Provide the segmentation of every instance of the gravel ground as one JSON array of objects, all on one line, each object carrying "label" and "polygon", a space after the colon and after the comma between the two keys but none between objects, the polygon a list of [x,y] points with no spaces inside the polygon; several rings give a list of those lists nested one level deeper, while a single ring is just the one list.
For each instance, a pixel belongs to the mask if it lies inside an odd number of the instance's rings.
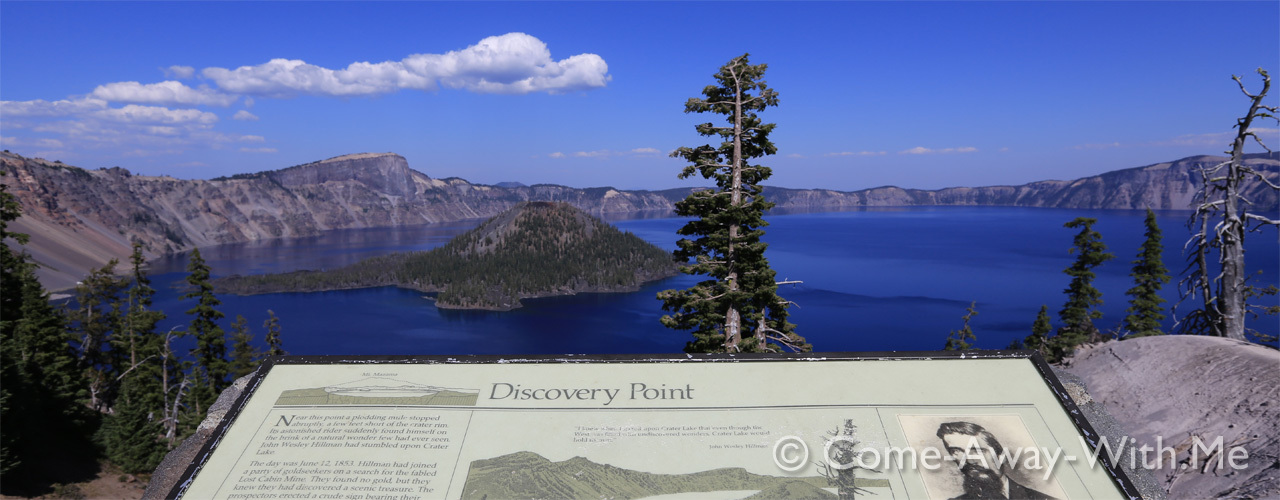
[{"label": "gravel ground", "polygon": [[[1193,336],[1160,336],[1109,342],[1080,349],[1064,369],[1085,382],[1093,399],[1103,405],[1117,421],[1116,432],[1135,441],[1127,445],[1121,461],[1143,465],[1141,453],[1132,458],[1128,451],[1144,445],[1166,450],[1157,462],[1155,450],[1145,460],[1158,486],[1171,498],[1280,498],[1280,350],[1221,338]],[[1248,453],[1248,458],[1230,462],[1234,448]]]}]

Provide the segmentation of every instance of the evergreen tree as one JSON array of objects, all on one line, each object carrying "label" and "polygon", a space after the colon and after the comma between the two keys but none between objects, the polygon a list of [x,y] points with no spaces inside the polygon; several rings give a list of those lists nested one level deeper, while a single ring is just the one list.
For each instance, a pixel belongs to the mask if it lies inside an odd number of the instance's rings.
[{"label": "evergreen tree", "polygon": [[[0,317],[0,321],[14,321],[13,311],[17,311],[21,304],[21,291],[22,283],[15,278],[27,264],[21,254],[12,250],[7,244],[7,240],[11,240],[18,245],[26,245],[29,240],[29,235],[22,233],[16,233],[8,230],[8,224],[18,218],[21,213],[21,207],[15,196],[8,192],[8,185],[0,183],[0,271],[6,279],[0,282],[0,311],[4,311],[4,317]],[[6,175],[4,171],[0,171],[0,176]]]},{"label": "evergreen tree", "polygon": [[48,295],[35,276],[35,266],[22,251],[15,251],[8,246],[6,239],[22,245],[29,241],[27,235],[8,231],[8,223],[20,217],[21,207],[4,184],[0,184],[0,382],[0,491],[29,496],[48,486],[50,471],[71,469],[94,461],[95,451],[89,439],[96,418],[83,404],[86,393],[77,360],[72,349],[65,316],[50,304]]},{"label": "evergreen tree", "polygon": [[1102,304],[1102,293],[1093,286],[1092,282],[1096,276],[1093,269],[1114,258],[1113,254],[1104,252],[1107,247],[1101,240],[1101,235],[1091,227],[1098,221],[1093,218],[1079,217],[1065,224],[1066,228],[1080,228],[1080,232],[1074,237],[1071,253],[1077,254],[1077,260],[1063,272],[1072,277],[1070,284],[1064,291],[1067,295],[1067,300],[1059,315],[1063,324],[1049,343],[1051,361],[1059,360],[1073,352],[1075,347],[1085,342],[1098,333],[1098,329],[1093,325],[1093,320],[1102,318],[1102,313],[1095,308]]},{"label": "evergreen tree", "polygon": [[1137,260],[1133,261],[1134,266],[1130,274],[1136,285],[1125,293],[1131,297],[1130,306],[1126,311],[1128,314],[1124,320],[1124,327],[1131,337],[1138,337],[1163,334],[1160,328],[1164,309],[1160,304],[1167,302],[1158,294],[1163,285],[1168,283],[1171,278],[1162,260],[1162,235],[1154,212],[1148,208],[1145,221],[1145,240],[1140,249]]},{"label": "evergreen tree", "polygon": [[133,284],[127,293],[128,310],[124,320],[123,331],[112,347],[128,355],[128,367],[136,366],[149,356],[159,357],[161,340],[155,330],[157,323],[167,317],[162,311],[150,310],[156,290],[151,286],[145,270],[145,258],[142,253],[142,244],[135,242],[130,260],[132,267]]},{"label": "evergreen tree", "polygon": [[1052,324],[1048,313],[1047,304],[1042,306],[1032,326],[1032,333],[1023,341],[1023,348],[1037,351],[1043,356],[1047,356],[1048,352],[1048,338],[1052,330]]},{"label": "evergreen tree", "polygon": [[695,217],[677,232],[683,236],[674,255],[683,263],[681,272],[709,277],[688,290],[669,290],[658,293],[665,311],[673,312],[660,320],[669,328],[692,331],[694,339],[686,344],[686,352],[712,352],[809,351],[812,347],[794,331],[795,326],[787,321],[787,301],[778,296],[775,275],[764,256],[766,244],[761,241],[764,212],[774,205],[763,197],[761,183],[771,176],[771,168],[748,164],[747,160],[777,153],[768,136],[776,125],[762,122],[756,113],[778,104],[778,94],[762,80],[767,65],[750,65],[746,54],[727,62],[714,76],[718,84],[707,86],[702,92],[705,98],[690,98],[685,105],[685,113],[713,113],[725,115],[730,126],[718,128],[711,122],[695,126],[700,135],[721,137],[720,147],[705,145],[694,148],[682,147],[671,154],[691,162],[678,176],[683,179],[697,174],[715,181],[716,189],[698,190],[675,204],[677,215]]},{"label": "evergreen tree", "polygon": [[131,257],[133,284],[127,292],[128,304],[121,331],[111,342],[113,351],[119,353],[116,357],[122,364],[118,397],[114,401],[112,414],[106,418],[99,433],[109,459],[126,472],[135,473],[148,472],[154,469],[167,449],[166,443],[160,439],[163,431],[161,424],[166,402],[164,383],[164,341],[155,330],[156,324],[165,317],[164,312],[149,310],[155,293],[145,272],[145,261],[140,244],[135,242]]},{"label": "evergreen tree", "polygon": [[957,331],[951,331],[944,347],[944,350],[967,350],[972,348],[970,341],[976,341],[976,336],[973,332],[969,324],[972,317],[978,314],[975,308],[976,300],[968,306],[966,314],[962,316],[963,322],[963,326],[961,330]]},{"label": "evergreen tree", "polygon": [[263,327],[267,329],[266,341],[269,348],[266,354],[270,356],[278,356],[288,354],[282,347],[282,340],[280,336],[281,330],[279,323],[279,319],[275,314],[273,310],[268,310],[269,318],[264,322]]},{"label": "evergreen tree", "polygon": [[[8,186],[0,182],[0,342],[0,380],[5,382],[0,384],[0,427],[10,427],[16,414],[15,382],[21,374],[16,370],[17,355],[16,321],[20,315],[12,314],[22,306],[22,282],[16,278],[27,265],[18,255],[10,249],[5,240],[12,238],[19,246],[27,243],[29,235],[7,231],[8,223],[18,218],[21,212],[20,205],[15,197],[7,192]],[[16,432],[0,433],[0,480],[0,484],[10,481],[10,474],[22,465],[20,436]],[[5,171],[0,171],[0,176],[5,175]]]},{"label": "evergreen tree", "polygon": [[211,270],[202,257],[198,248],[192,251],[187,269],[190,274],[187,278],[187,283],[193,287],[191,291],[183,295],[182,299],[197,298],[197,304],[185,313],[193,316],[187,334],[196,337],[196,347],[193,351],[197,365],[201,368],[203,376],[197,379],[199,383],[192,389],[198,411],[202,415],[226,386],[229,366],[226,357],[226,344],[225,333],[216,322],[226,316],[215,308],[221,304],[213,292],[213,287],[210,282]]},{"label": "evergreen tree", "polygon": [[241,315],[237,315],[236,319],[231,325],[232,353],[231,351],[229,370],[231,379],[235,380],[254,371],[257,367],[262,353],[258,352],[252,345],[253,337],[247,326],[247,319]]},{"label": "evergreen tree", "polygon": [[106,418],[100,431],[108,459],[126,473],[149,473],[157,467],[167,450],[164,442],[160,440],[162,428],[158,418],[159,412],[152,404],[154,391],[146,377],[134,372],[124,376],[113,413]]},{"label": "evergreen tree", "polygon": [[110,408],[117,393],[117,377],[128,368],[127,352],[111,348],[121,336],[125,306],[121,295],[128,285],[128,281],[114,274],[118,261],[112,258],[107,264],[100,268],[94,269],[76,286],[76,299],[79,307],[71,313],[78,336],[78,349],[81,365],[88,383],[91,407],[102,412]]}]

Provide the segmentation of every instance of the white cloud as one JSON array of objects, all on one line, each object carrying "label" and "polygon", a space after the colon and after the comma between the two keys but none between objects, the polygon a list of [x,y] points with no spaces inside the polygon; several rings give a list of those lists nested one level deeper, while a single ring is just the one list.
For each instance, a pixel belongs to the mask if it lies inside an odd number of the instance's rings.
[{"label": "white cloud", "polygon": [[[1162,146],[1194,146],[1230,148],[1236,136],[1236,130],[1215,133],[1195,134],[1182,135],[1168,140],[1155,142],[1147,145]],[[1255,134],[1270,147],[1274,147],[1280,129],[1260,127],[1252,127],[1248,130]]]},{"label": "white cloud", "polygon": [[176,109],[132,104],[117,108],[109,107],[104,99],[84,98],[51,102],[41,101],[7,102],[3,103],[5,129],[21,129],[26,134],[53,135],[57,138],[37,138],[26,135],[14,138],[25,146],[45,148],[56,152],[115,150],[115,154],[134,156],[157,154],[176,154],[192,147],[221,148],[234,143],[260,143],[266,141],[262,136],[229,134],[211,130],[218,121],[216,114],[195,109]]},{"label": "white cloud", "polygon": [[791,154],[786,155],[787,158],[805,158],[805,156],[800,154],[793,153]]},{"label": "white cloud", "polygon": [[974,147],[964,147],[954,148],[934,149],[926,148],[917,146],[913,148],[899,152],[899,154],[937,154],[960,153],[969,153],[979,151]]},{"label": "white cloud", "polygon": [[836,156],[875,156],[884,155],[888,153],[884,151],[859,151],[857,152],[839,152],[827,153],[823,156],[831,157]]},{"label": "white cloud", "polygon": [[34,147],[39,148],[62,149],[66,145],[61,141],[56,139],[46,138],[26,139],[9,136],[0,136],[0,144],[9,147]]},{"label": "white cloud", "polygon": [[144,130],[148,133],[153,135],[170,136],[176,136],[182,132],[178,127],[166,126],[147,126]]},{"label": "white cloud", "polygon": [[194,109],[174,109],[152,106],[144,106],[131,104],[120,108],[111,108],[94,112],[95,116],[112,121],[126,123],[149,123],[172,124],[195,123],[209,125],[219,121],[215,114]]},{"label": "white cloud", "polygon": [[642,156],[650,156],[663,153],[656,148],[646,147],[642,147],[623,151],[618,151],[606,149],[591,151],[579,151],[566,154],[558,151],[546,155],[551,158],[564,158],[568,157],[587,158],[602,158],[624,156],[629,156],[633,157]]},{"label": "white cloud", "polygon": [[162,68],[162,71],[168,78],[188,79],[193,77],[195,73],[195,68],[189,66],[174,65],[167,68]]},{"label": "white cloud", "polygon": [[241,147],[239,150],[242,152],[255,153],[276,153],[277,149],[268,147],[254,148]]},{"label": "white cloud", "polygon": [[[96,86],[89,94],[60,100],[0,101],[0,128],[6,131],[22,130],[5,140],[34,141],[26,134],[39,133],[55,134],[66,150],[103,149],[177,151],[187,147],[230,148],[230,144],[264,142],[265,138],[213,131],[219,116],[194,107],[205,106],[229,107],[242,97],[244,106],[231,119],[255,121],[258,117],[247,110],[255,105],[254,97],[292,97],[300,95],[351,96],[388,94],[405,88],[430,91],[445,87],[480,93],[524,94],[536,92],[558,93],[602,87],[611,80],[606,62],[598,55],[586,53],[555,60],[543,41],[521,32],[485,38],[471,47],[439,54],[412,54],[399,61],[353,62],[345,68],[330,69],[291,59],[273,59],[263,64],[232,69],[209,67],[198,73],[194,67],[175,65],[159,69],[169,78],[159,83],[117,82]],[[659,153],[655,148],[639,148],[626,152],[603,151],[574,153],[574,156],[650,155]],[[200,74],[213,83],[192,87],[179,81]],[[271,148],[247,148],[259,153]],[[549,156],[568,157],[563,152]]]},{"label": "white cloud", "polygon": [[466,49],[439,54],[413,54],[400,61],[355,62],[342,69],[334,70],[291,59],[276,59],[254,66],[242,66],[233,70],[215,67],[206,68],[201,72],[226,92],[275,97],[290,97],[298,95],[349,96],[385,94],[402,89],[435,90],[440,86],[463,89],[478,93],[523,94],[542,91],[554,93],[602,87],[610,80],[605,61],[597,54],[581,54],[557,61],[553,60],[545,42],[521,32],[486,38]]},{"label": "white cloud", "polygon": [[178,81],[170,80],[152,84],[143,84],[134,81],[110,83],[96,87],[91,95],[97,98],[113,102],[176,105],[204,105],[224,107],[231,105],[239,97],[220,92],[206,87],[192,88]]},{"label": "white cloud", "polygon": [[[1092,150],[1128,147],[1211,147],[1229,149],[1236,135],[1234,130],[1221,132],[1196,134],[1185,134],[1170,139],[1140,143],[1123,143],[1116,141],[1109,143],[1095,143],[1076,145],[1070,148],[1077,150]],[[1273,147],[1280,142],[1280,129],[1261,127],[1252,127],[1248,130],[1255,134],[1269,147]],[[1255,144],[1251,139],[1248,144]]]},{"label": "white cloud", "polygon": [[47,101],[43,100],[21,101],[0,101],[0,116],[9,117],[49,117],[68,116],[107,108],[107,102],[101,99],[89,98],[82,98],[74,100]]},{"label": "white cloud", "polygon": [[170,155],[183,153],[183,150],[179,149],[161,149],[149,148],[145,149],[137,148],[132,150],[121,153],[122,156],[129,157],[146,157],[162,155]]}]

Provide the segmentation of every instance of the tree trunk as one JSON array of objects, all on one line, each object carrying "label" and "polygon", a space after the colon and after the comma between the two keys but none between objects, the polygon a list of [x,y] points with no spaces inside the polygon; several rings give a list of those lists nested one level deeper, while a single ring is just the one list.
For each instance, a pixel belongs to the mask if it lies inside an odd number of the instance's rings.
[{"label": "tree trunk", "polygon": [[[734,147],[731,161],[732,181],[730,207],[736,208],[741,204],[742,160],[741,140],[742,128],[742,91],[740,83],[737,79],[736,67],[733,71],[735,79],[734,129],[733,133]],[[741,317],[738,305],[731,301],[726,316],[725,332],[726,336],[725,342],[726,352],[735,352],[739,350],[738,345],[742,341],[741,322]],[[729,236],[728,253],[726,260],[729,270],[727,276],[729,293],[735,293],[738,289],[737,259],[735,255],[735,243],[738,237],[739,229],[739,224],[731,224],[729,228]]]},{"label": "tree trunk", "polygon": [[1207,260],[1207,253],[1209,248],[1208,223],[1208,215],[1201,217],[1200,234],[1203,240],[1196,244],[1196,264],[1198,271],[1197,281],[1193,286],[1193,290],[1199,290],[1203,306],[1204,322],[1207,326],[1209,335],[1216,336],[1222,336],[1218,319],[1217,306],[1214,301],[1212,280]]},{"label": "tree trunk", "polygon": [[1244,341],[1247,291],[1243,244],[1245,229],[1242,213],[1240,187],[1245,175],[1243,168],[1243,150],[1252,123],[1270,86],[1270,78],[1260,70],[1264,78],[1264,88],[1258,95],[1252,95],[1244,90],[1243,83],[1236,79],[1242,90],[1252,101],[1249,111],[1237,124],[1237,135],[1232,146],[1231,158],[1225,182],[1223,228],[1218,236],[1221,242],[1220,257],[1222,273],[1219,297],[1222,327],[1221,336]]},{"label": "tree trunk", "polygon": [[[1238,135],[1233,145],[1232,155],[1226,176],[1224,198],[1224,220],[1219,237],[1221,243],[1220,258],[1222,273],[1219,294],[1219,311],[1222,328],[1219,334],[1228,338],[1244,341],[1245,274],[1243,241],[1244,225],[1239,214],[1239,184],[1244,174],[1239,171],[1245,139],[1244,135]],[[1253,113],[1251,112],[1240,126],[1246,131]]]}]

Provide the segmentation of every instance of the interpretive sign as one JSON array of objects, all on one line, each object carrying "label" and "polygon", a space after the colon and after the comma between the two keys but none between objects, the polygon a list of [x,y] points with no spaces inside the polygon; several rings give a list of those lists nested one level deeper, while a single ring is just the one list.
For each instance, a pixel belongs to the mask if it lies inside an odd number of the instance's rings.
[{"label": "interpretive sign", "polygon": [[1025,351],[970,351],[959,353],[546,357],[281,357],[266,362],[170,496],[205,499],[333,499],[678,498],[851,498],[863,495],[891,499],[1003,498],[1132,498],[1135,488],[1094,445],[1097,437],[1044,363]]}]

